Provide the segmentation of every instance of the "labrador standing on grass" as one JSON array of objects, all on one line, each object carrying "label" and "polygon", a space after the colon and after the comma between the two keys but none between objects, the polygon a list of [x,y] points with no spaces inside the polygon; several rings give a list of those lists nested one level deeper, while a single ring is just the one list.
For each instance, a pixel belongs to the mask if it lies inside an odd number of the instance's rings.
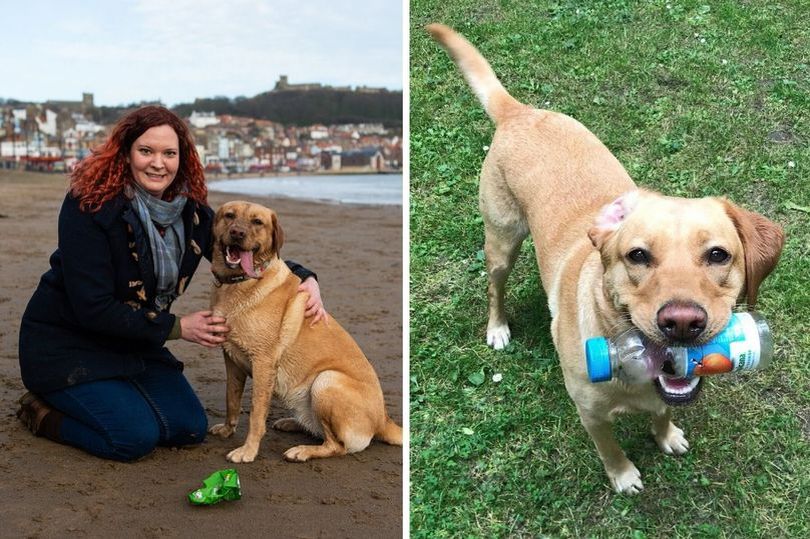
[{"label": "labrador standing on grass", "polygon": [[726,326],[739,298],[754,306],[760,284],[776,265],[784,240],[781,228],[764,217],[741,208],[722,198],[689,199],[669,197],[637,187],[610,151],[580,123],[565,115],[521,104],[506,92],[487,62],[467,40],[444,25],[431,24],[426,29],[448,51],[497,127],[481,172],[479,201],[485,227],[489,309],[487,342],[496,349],[505,348],[511,337],[504,309],[504,286],[523,240],[531,233],[552,319],[552,336],[559,354],[567,390],[617,492],[636,493],[643,489],[640,473],[617,444],[610,425],[616,414],[627,411],[652,413],[652,433],[660,449],[668,455],[681,455],[690,448],[682,430],[672,423],[669,404],[689,403],[698,393],[702,380],[660,377],[653,382],[629,385],[617,381],[597,385],[588,382],[583,342],[591,336],[614,336],[637,326],[654,346],[691,346],[707,342]]}]

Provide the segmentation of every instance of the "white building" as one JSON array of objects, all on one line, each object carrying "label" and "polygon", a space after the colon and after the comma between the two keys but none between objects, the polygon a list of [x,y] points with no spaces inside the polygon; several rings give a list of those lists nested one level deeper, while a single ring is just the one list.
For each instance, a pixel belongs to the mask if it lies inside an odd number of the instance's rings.
[{"label": "white building", "polygon": [[72,153],[78,151],[80,144],[81,137],[79,132],[75,129],[72,128],[65,131],[62,136],[63,140],[63,145],[67,153]]},{"label": "white building", "polygon": [[61,149],[55,146],[48,146],[45,141],[43,135],[28,140],[4,141],[0,143],[0,157],[7,158],[36,157],[61,157],[62,154]]},{"label": "white building", "polygon": [[303,156],[298,158],[296,162],[298,170],[312,171],[317,170],[320,163],[318,159]]},{"label": "white building", "polygon": [[75,123],[75,130],[82,135],[85,134],[94,134],[99,132],[103,130],[103,126],[91,121],[86,119],[82,114],[78,113],[74,113],[72,116]]},{"label": "white building", "polygon": [[214,112],[202,112],[192,111],[192,115],[188,118],[189,122],[193,127],[203,129],[209,126],[216,125],[220,123]]},{"label": "white building", "polygon": [[360,133],[368,135],[368,134],[385,135],[386,131],[382,123],[362,123],[357,125],[357,129]]},{"label": "white building", "polygon": [[218,141],[218,151],[217,153],[219,158],[224,160],[230,158],[230,146],[229,141],[227,137],[221,136]]},{"label": "white building", "polygon": [[310,138],[313,140],[320,140],[329,138],[329,133],[328,129],[324,126],[320,125],[315,125],[317,126],[313,126],[310,132]]},{"label": "white building", "polygon": [[43,120],[39,117],[36,118],[36,123],[37,121],[39,131],[46,134],[50,136],[56,136],[57,132],[57,114],[49,109],[45,109],[45,120]]},{"label": "white building", "polygon": [[205,147],[204,146],[199,144],[195,144],[195,149],[197,153],[201,163],[205,163],[206,153]]},{"label": "white building", "polygon": [[5,157],[19,157],[28,156],[28,148],[27,141],[23,140],[19,140],[15,141],[8,141],[0,142],[0,156]]}]

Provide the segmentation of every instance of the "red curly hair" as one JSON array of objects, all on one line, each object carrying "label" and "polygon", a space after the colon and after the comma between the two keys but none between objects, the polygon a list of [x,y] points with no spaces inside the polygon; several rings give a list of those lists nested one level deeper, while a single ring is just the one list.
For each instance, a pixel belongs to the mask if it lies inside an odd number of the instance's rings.
[{"label": "red curly hair", "polygon": [[103,145],[93,151],[91,155],[79,162],[70,177],[70,190],[72,195],[79,199],[81,210],[93,213],[99,210],[102,205],[123,191],[126,186],[134,182],[130,166],[127,160],[134,141],[150,128],[169,124],[177,135],[179,142],[179,167],[175,179],[164,193],[164,198],[170,200],[179,195],[183,195],[202,204],[207,204],[207,189],[205,184],[203,168],[198,157],[191,134],[187,126],[176,114],[162,106],[145,106],[127,114],[116,123],[109,137]]}]

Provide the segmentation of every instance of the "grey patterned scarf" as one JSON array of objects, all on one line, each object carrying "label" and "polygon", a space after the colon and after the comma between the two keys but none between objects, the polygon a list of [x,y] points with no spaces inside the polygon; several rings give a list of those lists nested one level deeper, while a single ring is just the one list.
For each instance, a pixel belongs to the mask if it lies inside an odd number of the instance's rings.
[{"label": "grey patterned scarf", "polygon": [[[179,272],[179,265],[184,253],[184,225],[181,215],[187,199],[182,196],[177,196],[169,202],[156,198],[150,194],[139,185],[134,184],[134,200],[139,219],[148,235],[151,249],[157,285],[156,307],[160,310],[165,310],[171,302],[177,297],[176,290]],[[156,225],[165,230],[163,235],[157,230]]]}]

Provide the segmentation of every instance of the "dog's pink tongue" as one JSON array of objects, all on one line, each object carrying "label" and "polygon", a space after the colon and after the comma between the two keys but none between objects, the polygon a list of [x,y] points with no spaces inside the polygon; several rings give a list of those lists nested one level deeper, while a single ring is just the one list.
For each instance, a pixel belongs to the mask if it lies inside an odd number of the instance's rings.
[{"label": "dog's pink tongue", "polygon": [[252,278],[259,278],[254,269],[253,259],[253,255],[252,251],[240,251],[240,263],[242,268],[246,275]]},{"label": "dog's pink tongue", "polygon": [[681,389],[689,387],[691,383],[689,379],[683,378],[666,378],[666,386],[671,389]]}]

